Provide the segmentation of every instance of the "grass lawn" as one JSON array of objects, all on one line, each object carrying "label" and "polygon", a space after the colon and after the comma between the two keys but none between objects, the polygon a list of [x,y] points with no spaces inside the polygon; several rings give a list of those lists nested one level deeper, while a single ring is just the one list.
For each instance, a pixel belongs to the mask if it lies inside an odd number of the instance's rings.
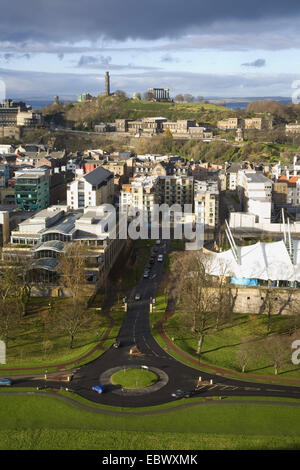
[{"label": "grass lawn", "polygon": [[276,406],[276,414],[273,405],[253,404],[221,404],[217,402],[174,410],[159,415],[123,416],[106,415],[83,410],[58,400],[54,397],[24,396],[12,396],[6,395],[1,397],[0,420],[0,449],[109,449],[113,450],[130,449],[275,449],[300,449],[300,432],[299,427],[300,407]]},{"label": "grass lawn", "polygon": [[[88,309],[95,314],[91,322],[82,329],[75,338],[73,348],[69,350],[69,343],[68,336],[63,333],[58,333],[53,326],[44,321],[44,314],[49,314],[51,321],[51,309],[48,313],[48,307],[51,299],[52,305],[62,309],[65,308],[65,303],[63,298],[32,298],[29,308],[30,314],[22,318],[16,329],[13,331],[7,347],[7,363],[4,365],[0,365],[0,375],[1,369],[14,368],[39,367],[39,366],[60,364],[71,361],[75,361],[93,349],[101,340],[110,324],[110,321],[100,310]],[[112,311],[115,324],[105,344],[108,348],[115,340],[122,322],[124,312],[120,310],[120,306],[115,306]],[[98,356],[104,351],[98,349],[86,362]]]},{"label": "grass lawn", "polygon": [[[258,340],[266,337],[267,325],[267,320],[266,316],[260,315],[254,315],[238,314],[234,315],[232,323],[222,326],[219,331],[211,330],[211,332],[205,336],[202,352],[200,359],[196,353],[197,343],[196,339],[192,336],[188,328],[181,326],[180,321],[180,312],[176,312],[164,325],[164,330],[169,338],[174,338],[174,344],[181,349],[200,361],[209,365],[220,367],[234,371],[241,372],[241,367],[238,362],[237,356],[239,347],[241,343],[241,339],[245,337],[254,337]],[[247,379],[247,372],[257,375],[274,376],[274,369],[269,360],[264,357],[259,357],[247,366],[244,377]],[[280,367],[278,377],[294,379],[295,378],[300,379],[300,367],[289,362]],[[272,319],[271,333],[277,333],[287,330],[290,324],[290,318],[287,316],[274,316]],[[159,336],[155,327],[153,333],[158,342],[164,347],[165,345],[163,341]],[[152,325],[159,319],[163,317],[163,312],[159,312],[152,321]],[[169,352],[176,357],[178,356],[170,350]],[[179,355],[178,360],[184,361]]]},{"label": "grass lawn", "polygon": [[112,384],[116,385],[120,385],[125,388],[132,389],[138,388],[142,388],[150,386],[157,382],[157,375],[150,371],[142,369],[125,369],[117,372],[111,376],[111,380]]}]

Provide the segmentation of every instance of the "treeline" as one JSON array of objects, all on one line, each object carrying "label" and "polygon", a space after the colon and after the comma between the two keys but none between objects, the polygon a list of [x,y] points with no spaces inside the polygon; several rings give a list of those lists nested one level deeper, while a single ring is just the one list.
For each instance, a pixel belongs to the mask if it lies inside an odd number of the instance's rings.
[{"label": "treeline", "polygon": [[273,124],[277,125],[283,123],[293,122],[300,119],[300,104],[284,104],[278,101],[266,100],[259,101],[254,101],[247,106],[246,112],[251,113],[270,113],[273,117]]}]

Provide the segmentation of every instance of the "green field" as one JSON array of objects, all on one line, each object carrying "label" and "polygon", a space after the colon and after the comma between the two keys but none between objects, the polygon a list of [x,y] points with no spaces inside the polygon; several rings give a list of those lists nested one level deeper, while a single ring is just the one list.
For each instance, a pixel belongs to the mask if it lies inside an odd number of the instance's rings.
[{"label": "green field", "polygon": [[10,396],[1,396],[0,421],[0,449],[108,449],[112,450],[131,449],[279,449],[300,449],[300,432],[299,427],[300,407],[257,404],[241,404],[212,402],[170,411],[158,415],[118,416],[89,412],[60,401],[54,397]]},{"label": "green field", "polygon": [[[27,315],[20,320],[10,336],[7,349],[7,363],[4,365],[0,364],[0,375],[1,369],[16,368],[44,367],[46,365],[50,366],[72,361],[81,363],[80,358],[91,351],[104,337],[105,333],[110,326],[110,320],[101,310],[89,309],[94,315],[93,319],[81,330],[75,338],[73,348],[69,349],[69,343],[68,336],[63,333],[59,333],[51,322],[51,308],[49,311],[49,303],[51,300],[52,308],[65,308],[65,303],[63,298],[32,298],[30,302]],[[115,305],[111,312],[114,323],[113,327],[104,345],[105,348],[110,347],[115,340],[124,317],[124,313],[117,304]],[[102,354],[103,350],[98,350],[90,357],[83,362],[89,361]],[[46,322],[44,315],[50,315]]]},{"label": "green field", "polygon": [[[176,312],[163,326],[165,332],[169,338],[173,338],[175,345],[195,359],[210,366],[220,367],[228,370],[230,376],[230,371],[237,372],[241,372],[241,367],[237,359],[238,351],[242,338],[252,337],[256,340],[258,345],[267,335],[267,316],[258,315],[235,314],[229,324],[223,325],[217,332],[214,328],[205,336],[203,349],[200,357],[196,354],[197,344],[196,338],[192,335],[188,328],[181,325],[180,318],[180,312]],[[254,360],[249,362],[244,375],[247,380],[247,373],[264,376],[274,376],[274,369],[272,363],[264,356],[258,356]],[[288,331],[292,320],[290,316],[273,316],[271,324],[271,333],[273,334]],[[280,367],[278,376],[279,378],[300,379],[300,367],[293,364],[289,361]],[[152,318],[153,333],[157,341],[165,348],[165,343],[154,326],[157,321],[164,316],[163,309],[159,312],[156,312]],[[168,352],[176,358],[183,362],[187,362],[180,355],[170,349]]]}]

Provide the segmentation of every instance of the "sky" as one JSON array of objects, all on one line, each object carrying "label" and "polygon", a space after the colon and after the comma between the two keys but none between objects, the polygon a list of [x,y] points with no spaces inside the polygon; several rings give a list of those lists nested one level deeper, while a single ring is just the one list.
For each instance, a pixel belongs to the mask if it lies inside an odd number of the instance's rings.
[{"label": "sky", "polygon": [[85,0],[0,0],[0,90],[6,87],[6,97],[23,98],[51,98],[55,95],[65,98],[73,98],[79,93],[88,92],[96,96],[104,91],[104,76],[106,71],[110,71],[112,91],[122,89],[130,96],[136,92],[144,92],[150,87],[169,87],[172,98],[180,93],[189,93],[195,96],[227,98],[234,97],[292,96],[297,86],[295,81],[300,79],[300,0],[254,0],[250,1],[198,0],[181,1],[177,0]]}]

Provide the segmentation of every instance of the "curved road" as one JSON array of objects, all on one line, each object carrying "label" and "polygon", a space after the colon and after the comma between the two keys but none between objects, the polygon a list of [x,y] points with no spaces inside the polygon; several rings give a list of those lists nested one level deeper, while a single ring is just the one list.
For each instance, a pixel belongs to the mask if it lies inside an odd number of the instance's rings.
[{"label": "curved road", "polygon": [[[150,278],[142,278],[135,288],[132,298],[128,299],[128,311],[119,333],[118,339],[121,345],[117,350],[112,347],[97,359],[79,368],[75,372],[69,389],[92,401],[114,406],[129,407],[135,407],[159,405],[174,400],[170,394],[178,389],[195,392],[193,396],[263,396],[300,398],[300,387],[256,383],[228,378],[204,372],[185,365],[172,357],[156,342],[151,333],[150,325],[151,317],[149,313],[150,298],[154,298],[163,274],[163,263],[156,261],[151,270]],[[100,395],[90,389],[95,384],[104,384],[105,373],[110,369],[134,366],[134,365],[158,369],[162,371],[162,375],[167,378],[150,393],[146,389],[142,391],[135,391],[131,393],[116,386],[107,383],[104,393]],[[32,379],[16,379],[13,385],[22,386],[32,386]],[[161,254],[166,256],[168,249],[168,242],[162,242],[156,255]],[[194,391],[199,376],[205,381],[214,383],[205,385]],[[47,379],[47,387],[60,388],[61,384]],[[132,356],[128,353],[135,344],[141,354]],[[141,295],[141,300],[135,302],[134,295],[138,291]],[[44,385],[44,381],[35,380],[35,385]]]}]

